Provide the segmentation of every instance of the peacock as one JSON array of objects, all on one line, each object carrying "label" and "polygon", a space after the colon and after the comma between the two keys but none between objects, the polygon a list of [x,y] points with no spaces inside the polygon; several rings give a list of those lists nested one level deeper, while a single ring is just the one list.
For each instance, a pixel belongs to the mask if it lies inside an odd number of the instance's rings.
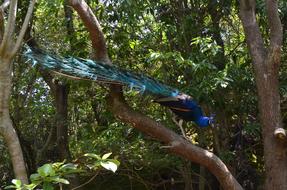
[{"label": "peacock", "polygon": [[188,121],[192,121],[200,127],[206,127],[212,124],[213,120],[213,116],[209,117],[204,116],[201,108],[195,100],[190,96],[183,93],[176,89],[166,85],[152,78],[142,74],[137,74],[123,69],[115,65],[111,65],[98,61],[87,59],[72,57],[61,57],[38,48],[34,47],[25,46],[24,55],[28,61],[34,65],[38,64],[43,68],[58,74],[73,78],[92,80],[101,83],[119,84],[142,93],[149,93],[155,97],[154,102],[159,103],[160,105],[168,107],[180,120]]}]

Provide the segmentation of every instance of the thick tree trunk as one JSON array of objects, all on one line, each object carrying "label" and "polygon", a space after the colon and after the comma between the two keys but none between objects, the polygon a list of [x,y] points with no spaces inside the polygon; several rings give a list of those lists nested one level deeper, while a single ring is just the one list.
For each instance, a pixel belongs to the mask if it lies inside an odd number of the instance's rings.
[{"label": "thick tree trunk", "polygon": [[11,79],[12,81],[11,69],[12,65],[10,60],[8,59],[0,59],[0,133],[3,137],[8,149],[12,162],[13,168],[16,178],[21,180],[24,183],[28,183],[28,180],[26,172],[25,164],[19,140],[15,130],[12,125],[12,122],[10,118],[9,109],[9,99],[11,91]]},{"label": "thick tree trunk", "polygon": [[61,160],[68,159],[70,159],[70,153],[68,143],[68,118],[67,120],[68,114],[68,94],[69,88],[67,84],[62,84],[61,82],[57,82],[55,85],[55,92],[53,93],[55,98],[56,114],[56,118],[57,138],[57,151]]},{"label": "thick tree trunk", "polygon": [[[45,71],[41,70],[41,74],[45,82],[47,83],[51,90],[51,93],[54,99],[53,103],[56,109],[55,118],[55,125],[56,129],[55,131],[51,131],[51,135],[54,136],[55,134],[55,142],[53,142],[52,138],[48,138],[46,143],[43,147],[41,151],[40,155],[52,144],[54,143],[56,152],[57,152],[57,159],[62,160],[71,158],[69,149],[68,140],[68,101],[69,85],[65,84],[58,80],[54,80],[52,75],[49,73]],[[31,40],[34,44],[33,40]]]},{"label": "thick tree trunk", "polygon": [[12,61],[19,49],[22,43],[23,37],[26,30],[32,13],[34,8],[35,0],[31,0],[29,7],[22,26],[18,36],[15,37],[15,24],[17,12],[17,0],[13,0],[9,1],[4,1],[9,4],[9,12],[7,21],[5,26],[4,11],[4,7],[7,7],[8,5],[2,6],[0,12],[1,12],[0,17],[0,57],[0,133],[4,138],[5,143],[7,144],[10,155],[12,162],[14,171],[16,178],[20,179],[24,183],[28,183],[24,159],[19,140],[15,130],[12,125],[12,122],[10,118],[9,107],[9,99],[11,91],[12,80]]},{"label": "thick tree trunk", "polygon": [[[265,190],[283,190],[287,189],[287,161],[286,146],[277,139],[275,138],[274,133],[275,130],[282,127],[280,108],[280,102],[278,85],[278,74],[267,72],[262,71],[261,76],[256,77],[262,79],[257,81],[257,86],[259,97],[259,107],[261,119],[263,133],[265,173],[266,177],[265,182]],[[263,80],[264,76],[267,76],[267,80]],[[269,65],[273,63],[271,63],[264,63]]]},{"label": "thick tree trunk", "polygon": [[267,16],[270,29],[270,44],[267,50],[264,46],[263,39],[260,32],[259,27],[256,21],[255,11],[256,5],[256,0],[241,0],[240,5],[240,17],[242,21],[247,40],[249,51],[252,58],[255,74],[256,83],[258,92],[260,117],[262,126],[262,130],[264,142],[264,151],[265,173],[266,176],[265,181],[265,190],[283,190],[287,189],[287,158],[286,145],[279,139],[274,136],[274,132],[278,129],[282,129],[281,113],[280,108],[279,81],[278,82],[281,52],[282,38],[282,28],[278,13],[277,1],[271,0],[266,0]]}]

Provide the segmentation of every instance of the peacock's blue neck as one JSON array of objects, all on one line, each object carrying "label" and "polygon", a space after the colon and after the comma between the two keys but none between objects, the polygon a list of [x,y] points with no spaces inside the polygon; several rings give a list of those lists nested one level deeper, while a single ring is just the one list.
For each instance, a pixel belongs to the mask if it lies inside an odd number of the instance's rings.
[{"label": "peacock's blue neck", "polygon": [[205,127],[209,126],[210,122],[210,118],[208,117],[202,116],[198,118],[195,122],[199,127]]}]

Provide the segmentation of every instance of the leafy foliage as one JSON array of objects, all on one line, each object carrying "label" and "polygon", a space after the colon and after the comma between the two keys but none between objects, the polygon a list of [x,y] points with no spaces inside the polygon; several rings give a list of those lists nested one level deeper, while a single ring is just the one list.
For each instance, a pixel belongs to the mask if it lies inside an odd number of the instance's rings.
[{"label": "leafy foliage", "polygon": [[[110,56],[114,63],[124,68],[148,75],[195,97],[200,103],[207,114],[216,113],[216,129],[197,130],[192,123],[183,124],[187,135],[193,143],[216,153],[232,170],[234,174],[245,189],[257,189],[262,183],[264,169],[261,127],[258,121],[258,113],[255,83],[241,24],[238,17],[238,5],[236,1],[171,1],[125,0],[117,1],[104,0],[100,1],[87,1],[99,19],[106,37]],[[185,161],[169,154],[154,139],[145,136],[129,126],[116,120],[107,109],[106,102],[107,88],[87,81],[73,81],[54,76],[53,80],[69,86],[68,105],[68,118],[66,124],[68,128],[68,146],[70,154],[69,162],[77,157],[80,163],[90,162],[83,169],[97,169],[102,166],[113,171],[119,164],[115,160],[91,154],[81,157],[86,152],[113,152],[121,163],[116,177],[111,173],[100,173],[107,180],[95,179],[97,187],[91,183],[91,189],[118,189],[119,185],[123,189],[150,189],[169,188],[182,189],[192,180],[194,189],[198,189],[199,183],[216,188],[218,185],[210,174],[194,163],[188,167]],[[48,134],[54,135],[56,130],[56,111],[55,97],[50,87],[43,78],[43,72],[24,63],[19,55],[13,69],[13,90],[11,100],[11,115],[22,143],[30,174],[35,173],[33,179],[39,185],[45,185],[47,189],[53,184],[65,184],[69,174],[77,164],[63,163],[55,149],[58,145],[56,139],[48,140]],[[41,1],[37,5],[32,28],[35,39],[43,48],[62,55],[69,55],[91,59],[91,47],[88,34],[78,16],[74,12],[72,20],[75,32],[70,37],[67,33],[64,0]],[[125,94],[126,99],[133,108],[163,123],[168,127],[179,133],[181,132],[171,121],[171,114],[151,101],[151,97],[137,95],[132,92]],[[4,153],[0,155],[0,176],[5,176],[0,183],[5,186],[13,179],[8,154],[1,140],[0,150]],[[280,69],[280,85],[284,123],[286,123],[287,114],[286,101],[287,95],[286,64]],[[268,43],[265,11],[263,9],[263,1],[257,1],[258,18],[265,42]],[[286,1],[279,1],[281,22],[286,22]],[[15,179],[12,186],[15,190],[24,187]],[[283,50],[282,62],[286,61],[286,51]],[[80,180],[85,180],[88,176],[82,175]],[[286,24],[284,24],[284,36],[286,36]],[[282,49],[286,50],[286,39]],[[47,143],[47,148],[42,151]]]},{"label": "leafy foliage", "polygon": [[28,190],[32,190],[41,187],[45,190],[53,190],[56,185],[60,185],[60,187],[64,184],[68,185],[70,183],[66,178],[74,174],[79,174],[88,172],[87,169],[94,171],[98,170],[102,167],[109,171],[116,172],[120,163],[120,162],[115,159],[108,159],[112,153],[104,154],[101,158],[99,155],[92,153],[88,153],[83,156],[90,158],[87,163],[83,166],[78,164],[71,163],[59,162],[49,164],[45,164],[37,169],[37,173],[31,174],[30,179],[31,183],[27,185],[22,183],[19,179],[13,179],[12,182],[13,185],[6,186],[5,189]]}]

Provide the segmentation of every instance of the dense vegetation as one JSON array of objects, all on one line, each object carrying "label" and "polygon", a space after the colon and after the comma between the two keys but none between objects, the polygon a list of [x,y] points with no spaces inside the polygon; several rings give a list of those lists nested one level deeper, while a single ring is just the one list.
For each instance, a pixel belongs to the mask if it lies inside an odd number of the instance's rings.
[{"label": "dense vegetation", "polygon": [[[258,110],[258,99],[252,63],[239,14],[239,4],[235,1],[205,1],[165,0],[155,1],[143,0],[139,1],[127,0],[114,1],[106,0],[98,1],[86,1],[99,20],[107,42],[108,53],[113,63],[134,72],[143,73],[191,95],[198,101],[207,115],[215,114],[215,128],[200,129],[192,123],[184,123],[185,132],[192,143],[215,153],[225,164],[244,189],[259,189],[263,187],[265,170],[263,156],[262,130]],[[71,162],[79,159],[86,153],[95,153],[100,155],[110,152],[121,163],[116,174],[102,169],[95,179],[82,189],[186,189],[221,189],[218,181],[206,168],[177,156],[169,153],[157,139],[148,136],[115,118],[108,108],[107,103],[108,87],[89,81],[73,80],[51,74],[47,71],[30,65],[20,52],[14,60],[13,69],[13,86],[10,101],[11,110],[10,115],[20,140],[29,174],[35,173],[39,167],[46,163],[60,162],[64,160]],[[93,59],[93,50],[88,33],[77,13],[68,5],[66,0],[57,0],[49,1],[39,0],[34,10],[29,36],[33,38],[42,48],[63,56],[68,55]],[[130,106],[180,134],[180,129],[172,121],[170,112],[154,103],[151,96],[125,89],[125,98]],[[9,155],[4,143],[0,138],[0,187],[8,186],[14,177]],[[257,1],[256,11],[264,43],[269,44],[269,32],[264,1]],[[286,121],[287,75],[285,63],[280,67],[280,92],[283,123]],[[283,48],[281,62],[286,63],[287,2],[279,1],[279,15],[283,24]],[[23,21],[29,2],[25,0],[20,2],[17,19],[18,29]],[[77,184],[85,183],[95,174],[91,172],[78,178]]]}]

